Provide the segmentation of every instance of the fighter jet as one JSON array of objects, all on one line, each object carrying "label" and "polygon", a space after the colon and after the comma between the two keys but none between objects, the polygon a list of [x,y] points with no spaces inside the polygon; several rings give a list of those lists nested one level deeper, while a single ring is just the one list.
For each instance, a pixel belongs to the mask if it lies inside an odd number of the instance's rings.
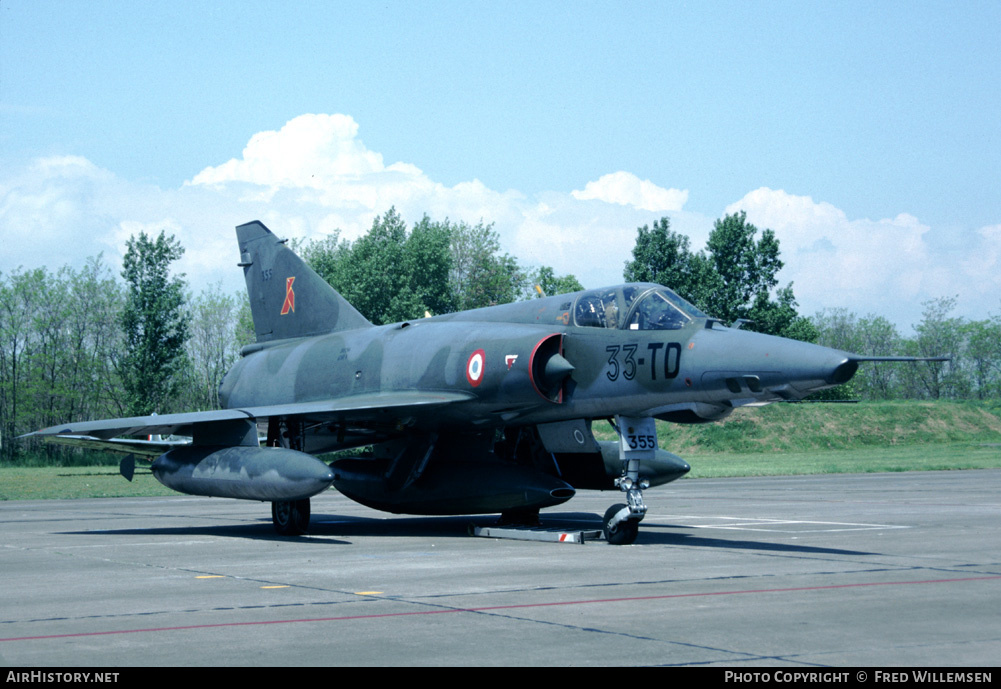
[{"label": "fighter jet", "polygon": [[[691,469],[683,459],[658,447],[655,419],[684,424],[715,422],[739,407],[794,400],[850,380],[863,360],[916,360],[902,357],[866,357],[724,325],[661,285],[633,283],[379,326],[374,326],[258,220],[235,228],[257,337],[220,384],[221,410],[70,423],[27,434],[74,444],[131,452],[121,470],[131,478],[133,455],[150,457],[152,474],[163,484],[182,493],[271,502],[274,528],[285,536],[305,533],[310,517],[310,498],[332,486],[356,502],[387,512],[418,515],[501,514],[502,521],[536,523],[540,509],[563,504],[579,490],[611,490],[623,496],[603,516],[604,535],[611,544],[632,544],[647,510],[642,491],[680,478]],[[591,423],[607,421],[617,430],[619,441],[596,441]],[[181,444],[156,439],[160,434],[191,437]],[[315,456],[341,450],[329,465]]]}]

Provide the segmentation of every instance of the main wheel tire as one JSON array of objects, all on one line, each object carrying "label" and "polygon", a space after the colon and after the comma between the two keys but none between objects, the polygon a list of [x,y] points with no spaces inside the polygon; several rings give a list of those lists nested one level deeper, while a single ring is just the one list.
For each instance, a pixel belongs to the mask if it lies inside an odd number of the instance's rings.
[{"label": "main wheel tire", "polygon": [[638,535],[639,522],[632,520],[627,520],[619,522],[614,528],[610,527],[610,521],[618,512],[627,507],[625,504],[617,504],[610,507],[606,512],[603,519],[603,532],[606,540],[609,544],[616,545],[628,545],[634,543]]},{"label": "main wheel tire", "polygon": [[274,528],[280,535],[289,536],[301,535],[307,531],[310,518],[310,503],[309,498],[295,501],[280,501],[272,502],[272,516]]}]

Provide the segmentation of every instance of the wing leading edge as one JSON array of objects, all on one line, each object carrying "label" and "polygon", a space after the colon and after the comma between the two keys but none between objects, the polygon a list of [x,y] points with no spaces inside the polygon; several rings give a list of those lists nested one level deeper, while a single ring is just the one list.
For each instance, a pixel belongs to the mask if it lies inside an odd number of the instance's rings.
[{"label": "wing leading edge", "polygon": [[[161,435],[195,436],[197,441],[197,432],[237,421],[258,421],[272,417],[305,418],[318,421],[331,420],[345,420],[363,425],[368,420],[384,422],[386,413],[402,417],[415,413],[426,413],[435,409],[471,399],[472,395],[462,392],[402,392],[398,393],[378,393],[317,401],[243,408],[87,421],[53,426],[20,436],[22,438],[34,437],[83,446],[87,439],[105,441],[122,436]],[[118,449],[113,445],[104,444],[105,449]],[[160,446],[150,441],[150,450]],[[127,452],[137,448],[122,448]],[[64,442],[74,437],[75,442]]]}]

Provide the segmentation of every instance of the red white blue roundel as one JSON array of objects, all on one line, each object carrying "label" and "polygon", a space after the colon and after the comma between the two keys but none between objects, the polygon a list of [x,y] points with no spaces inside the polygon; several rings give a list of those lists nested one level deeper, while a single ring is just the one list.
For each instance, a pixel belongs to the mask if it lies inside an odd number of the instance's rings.
[{"label": "red white blue roundel", "polygon": [[485,360],[485,353],[483,349],[478,349],[472,353],[467,362],[466,371],[466,376],[468,381],[471,386],[476,387],[482,382],[484,372]]}]

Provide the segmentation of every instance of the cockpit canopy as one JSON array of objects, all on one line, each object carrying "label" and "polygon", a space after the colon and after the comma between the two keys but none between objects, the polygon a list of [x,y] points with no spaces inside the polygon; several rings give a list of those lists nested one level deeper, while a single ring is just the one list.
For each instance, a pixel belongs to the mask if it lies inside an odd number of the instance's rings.
[{"label": "cockpit canopy", "polygon": [[668,288],[652,285],[623,285],[615,287],[586,291],[579,296],[574,307],[574,321],[577,326],[637,330],[669,330],[680,329],[695,319],[708,317]]}]

